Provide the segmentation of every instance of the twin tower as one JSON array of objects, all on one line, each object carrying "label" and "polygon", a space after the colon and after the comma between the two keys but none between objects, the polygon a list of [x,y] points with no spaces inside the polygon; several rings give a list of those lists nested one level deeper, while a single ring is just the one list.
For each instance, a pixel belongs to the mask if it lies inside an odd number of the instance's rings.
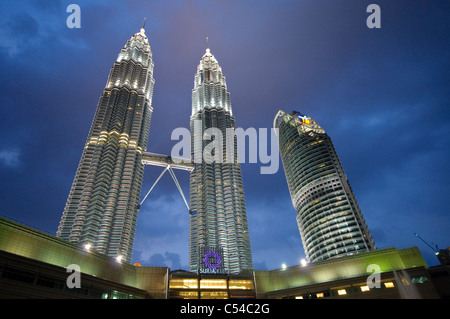
[{"label": "twin tower", "polygon": [[[80,245],[128,263],[131,259],[144,170],[144,163],[153,108],[152,99],[154,85],[152,52],[143,26],[140,31],[132,36],[122,49],[110,72],[106,86],[101,96],[57,232],[58,237]],[[375,249],[372,239],[330,140],[326,134],[313,120],[298,113],[286,114],[281,111],[276,116],[274,124],[279,130],[280,151],[293,203],[297,211],[297,219],[305,251],[309,260],[314,261]],[[234,142],[234,161],[196,163],[190,174],[190,205],[189,271],[203,273],[239,273],[253,268],[242,179],[235,137]],[[229,95],[222,69],[208,47],[198,66],[192,93],[191,138],[195,139],[195,134],[203,134],[210,128],[218,128],[225,134],[226,129],[235,127]],[[194,127],[201,123],[201,132],[194,132]],[[206,147],[191,142],[196,147]],[[224,146],[231,142],[223,140]]]}]

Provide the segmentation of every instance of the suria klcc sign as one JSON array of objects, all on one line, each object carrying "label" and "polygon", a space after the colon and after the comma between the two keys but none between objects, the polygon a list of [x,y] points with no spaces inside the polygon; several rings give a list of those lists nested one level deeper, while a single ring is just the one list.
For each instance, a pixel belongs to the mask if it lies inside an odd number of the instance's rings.
[{"label": "suria klcc sign", "polygon": [[220,265],[222,262],[222,260],[220,256],[217,252],[213,251],[207,251],[203,256],[203,262],[206,268],[210,269],[211,270],[215,270],[219,269]]},{"label": "suria klcc sign", "polygon": [[206,274],[213,274],[226,273],[223,262],[223,250],[219,247],[209,248],[211,247],[201,247],[200,252],[200,257],[199,272]]}]

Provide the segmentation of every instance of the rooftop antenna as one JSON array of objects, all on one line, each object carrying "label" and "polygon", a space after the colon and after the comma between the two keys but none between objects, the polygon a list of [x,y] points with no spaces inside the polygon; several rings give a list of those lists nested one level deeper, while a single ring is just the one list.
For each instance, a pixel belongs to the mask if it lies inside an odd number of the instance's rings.
[{"label": "rooftop antenna", "polygon": [[143,22],[142,29],[145,29],[146,17],[145,17]]},{"label": "rooftop antenna", "polygon": [[206,37],[207,49],[208,51],[209,49],[209,41],[208,37]]}]

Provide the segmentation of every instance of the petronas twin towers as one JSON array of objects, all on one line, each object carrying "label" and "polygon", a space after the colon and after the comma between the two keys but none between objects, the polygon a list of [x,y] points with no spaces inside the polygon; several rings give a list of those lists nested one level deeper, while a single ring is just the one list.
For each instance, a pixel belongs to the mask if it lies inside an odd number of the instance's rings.
[{"label": "petronas twin towers", "polygon": [[[167,169],[175,162],[169,157],[146,152],[153,106],[152,99],[154,85],[152,52],[143,26],[123,47],[111,70],[106,86],[101,96],[57,232],[58,237],[126,262],[131,260],[144,169],[144,165],[163,159]],[[192,93],[192,111],[190,119],[191,145],[189,218],[190,222],[189,249],[189,271],[201,273],[239,273],[253,268],[242,179],[237,149],[237,138],[226,133],[235,126],[226,79],[218,62],[208,47],[197,68]],[[297,220],[307,258],[312,262],[375,249],[374,243],[329,137],[315,121],[297,112],[289,114],[281,111],[275,117],[274,126],[279,132],[279,147],[293,204],[297,211]],[[215,160],[205,160],[204,151],[212,139],[221,147],[210,154]],[[222,132],[212,137],[211,129]]]},{"label": "petronas twin towers", "polygon": [[[154,84],[152,55],[150,45],[143,26],[140,31],[131,37],[121,51],[111,70],[105,89],[100,98],[97,109],[68,198],[57,233],[58,237],[77,243],[99,252],[126,262],[131,260],[144,166],[142,158],[147,146],[152,110],[152,97]],[[240,166],[235,155],[235,163],[196,163],[190,179],[190,271],[204,270],[206,265],[219,264],[221,272],[236,273],[253,268]],[[224,131],[234,126],[229,93],[219,64],[208,48],[198,67],[192,97],[191,127],[196,119],[201,122],[201,132],[191,132],[194,139],[197,133],[202,135],[208,128],[216,127]],[[217,260],[204,262],[205,257],[213,250]],[[218,268],[206,269],[214,272]]]},{"label": "petronas twin towers", "polygon": [[121,51],[111,70],[105,89],[100,98],[94,118],[57,232],[58,237],[90,247],[96,251],[129,262],[131,258],[139,200],[143,177],[142,153],[146,150],[152,112],[152,97],[154,84],[152,55],[149,43],[144,28],[130,38]]},{"label": "petronas twin towers", "polygon": [[[197,154],[201,154],[209,141],[202,138],[202,143],[196,143],[197,137],[212,128],[221,129],[223,141],[219,144],[223,145],[222,156],[219,160],[208,164],[203,161],[196,165],[196,169],[191,173],[190,186],[190,203],[191,209],[190,226],[190,271],[201,269],[201,260],[197,257],[203,255],[202,250],[209,251],[223,251],[224,260],[222,266],[226,272],[239,272],[245,269],[252,269],[252,262],[243,187],[240,166],[237,156],[237,143],[236,138],[232,141],[234,157],[232,161],[226,161],[227,153],[227,145],[231,144],[227,140],[226,129],[235,127],[235,121],[231,110],[230,96],[222,70],[216,59],[207,47],[198,67],[192,94],[191,134],[192,158]],[[197,133],[195,123],[201,123]]]}]

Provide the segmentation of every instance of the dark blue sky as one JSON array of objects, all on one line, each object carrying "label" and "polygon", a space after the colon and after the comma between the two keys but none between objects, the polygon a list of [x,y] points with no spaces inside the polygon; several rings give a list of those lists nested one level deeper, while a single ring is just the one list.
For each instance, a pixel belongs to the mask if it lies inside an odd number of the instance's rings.
[{"label": "dark blue sky", "polygon": [[[55,1],[51,0],[9,1],[0,2],[0,215],[54,235],[56,231],[98,102],[112,65],[123,45],[140,27],[145,16],[155,67],[154,111],[150,131],[148,151],[169,154],[175,142],[170,139],[172,129],[189,126],[194,73],[206,47],[206,37],[226,76],[237,127],[270,128],[277,110],[297,110],[315,119],[331,137],[378,248],[418,246],[429,265],[438,264],[433,251],[414,236],[414,232],[443,249],[450,245],[449,188],[450,119],[450,1],[389,0],[229,1],[143,1]],[[304,254],[282,166],[275,175],[261,175],[259,164],[242,164],[252,251],[256,269],[274,269],[283,264],[296,265]],[[139,213],[133,260],[145,265],[188,268],[188,211],[168,173],[147,199]],[[70,29],[66,27],[67,7],[71,2],[81,6],[81,29]],[[381,29],[368,29],[366,8],[371,2],[381,6]],[[161,172],[160,168],[146,167],[142,192],[143,196]],[[186,196],[189,192],[189,174],[176,171]]]}]

